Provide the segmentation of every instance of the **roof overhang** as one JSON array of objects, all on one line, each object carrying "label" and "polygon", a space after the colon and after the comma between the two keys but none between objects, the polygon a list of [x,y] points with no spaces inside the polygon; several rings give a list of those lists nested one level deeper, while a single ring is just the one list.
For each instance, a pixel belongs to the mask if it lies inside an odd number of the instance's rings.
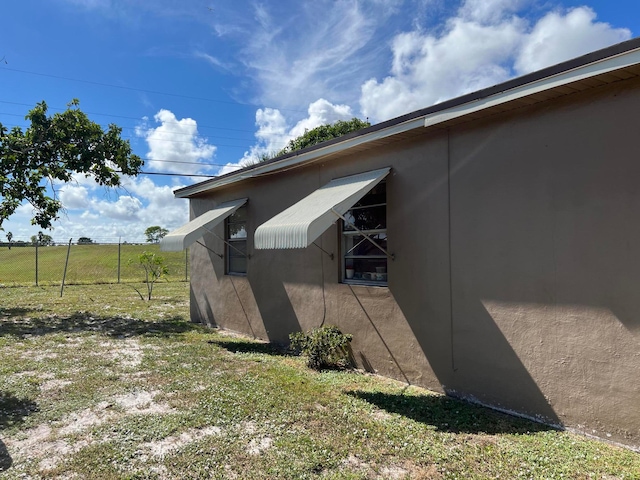
[{"label": "roof overhang", "polygon": [[160,247],[162,251],[180,251],[185,249],[194,243],[206,233],[220,223],[247,202],[247,198],[243,198],[221,204],[199,216],[165,236],[160,243]]},{"label": "roof overhang", "polygon": [[254,244],[256,249],[282,249],[305,248],[312,243],[376,185],[388,175],[390,168],[384,168],[332,180],[325,185],[261,225],[256,230],[254,236]]},{"label": "roof overhang", "polygon": [[378,145],[383,141],[428,128],[446,128],[452,125],[543,101],[625,79],[640,76],[640,37],[507,81],[497,85],[428,107],[315,146],[295,152],[209,180],[176,190],[174,194],[179,198],[187,198],[252,178],[256,178],[310,163],[351,150],[355,151],[364,147]]}]

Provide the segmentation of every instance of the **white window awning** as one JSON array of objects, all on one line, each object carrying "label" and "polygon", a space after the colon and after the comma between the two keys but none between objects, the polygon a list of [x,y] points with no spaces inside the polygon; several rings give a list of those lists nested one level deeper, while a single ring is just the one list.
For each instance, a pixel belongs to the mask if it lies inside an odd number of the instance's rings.
[{"label": "white window awning", "polygon": [[171,232],[162,239],[160,243],[160,247],[162,251],[180,251],[185,249],[191,245],[243,205],[247,202],[247,198],[243,198],[221,204],[214,208],[197,217],[186,224]]},{"label": "white window awning", "polygon": [[255,230],[254,241],[255,249],[282,249],[305,248],[311,244],[339,218],[343,215],[389,173],[390,168],[379,169],[333,180],[261,225]]}]

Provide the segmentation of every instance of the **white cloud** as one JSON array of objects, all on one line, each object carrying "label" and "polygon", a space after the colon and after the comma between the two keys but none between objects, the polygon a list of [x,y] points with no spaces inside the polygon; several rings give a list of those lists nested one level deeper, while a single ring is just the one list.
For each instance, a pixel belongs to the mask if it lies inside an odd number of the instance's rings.
[{"label": "white cloud", "polygon": [[320,98],[308,106],[308,116],[297,123],[289,132],[289,137],[294,138],[304,134],[305,130],[310,130],[321,125],[334,123],[339,120],[348,120],[354,117],[349,105],[335,105],[324,99]]},{"label": "white cloud", "polygon": [[139,219],[138,215],[142,208],[142,204],[139,199],[131,196],[120,196],[117,201],[113,202],[103,201],[94,203],[93,208],[103,217],[109,219],[130,221]]},{"label": "white cloud", "polygon": [[587,7],[579,7],[566,12],[558,11],[549,12],[533,24],[523,16],[517,15],[518,8],[526,5],[527,1],[489,0],[466,0],[455,15],[447,21],[442,31],[430,32],[415,30],[396,35],[391,44],[393,60],[390,74],[380,81],[373,77],[362,85],[360,100],[361,112],[375,121],[381,121],[504,81],[516,74],[527,73],[630,38],[631,34],[628,29],[616,29],[605,23],[597,22],[595,12]]},{"label": "white cloud", "polygon": [[532,0],[467,0],[461,4],[459,12],[460,17],[475,21],[486,23],[497,23],[506,17],[515,13],[523,6],[529,3]]},{"label": "white cloud", "polygon": [[282,113],[276,109],[259,109],[256,113],[256,125],[258,129],[255,135],[257,142],[244,156],[239,165],[254,163],[263,154],[271,154],[280,150],[292,139],[304,134],[305,130],[310,130],[324,124],[334,123],[339,120],[348,120],[354,117],[351,108],[347,105],[335,105],[322,98],[310,104],[307,111],[307,117],[300,120],[294,125],[290,126]]},{"label": "white cloud", "polygon": [[216,147],[207,143],[205,139],[199,136],[196,121],[190,118],[177,119],[171,111],[162,109],[154,116],[154,120],[161,125],[154,128],[143,126],[137,128],[135,133],[146,139],[149,149],[144,167],[154,171],[158,171],[174,173],[193,174],[211,171],[213,167],[202,164],[209,162],[214,158]]},{"label": "white cloud", "polygon": [[90,203],[87,187],[69,184],[60,189],[60,199],[65,207],[68,209],[83,209],[88,207]]},{"label": "white cloud", "polygon": [[505,61],[513,55],[521,40],[522,20],[513,17],[494,25],[486,25],[461,18],[454,18],[448,22],[446,32],[440,36],[413,31],[396,36],[392,43],[393,59],[391,74],[381,82],[371,79],[362,86],[361,107],[364,115],[379,121],[418,109],[507,79],[511,73]]},{"label": "white cloud", "polygon": [[202,59],[211,65],[218,68],[229,71],[232,69],[232,66],[224,62],[218,58],[205,52],[197,51],[192,55],[196,58]]},{"label": "white cloud", "polygon": [[631,38],[631,33],[628,29],[618,28],[613,28],[608,24],[596,21],[596,13],[588,7],[580,7],[569,11],[564,15],[559,11],[550,12],[537,22],[534,27],[524,40],[515,62],[515,68],[518,73],[522,74],[537,70],[598,49],[605,46],[621,42]]},{"label": "white cloud", "polygon": [[251,94],[254,100],[265,105],[275,105],[279,108],[297,109],[322,97],[341,102],[357,96],[360,83],[366,78],[367,72],[376,71],[379,66],[384,45],[375,41],[376,32],[386,27],[386,21],[397,12],[402,0],[359,2],[348,0],[319,0],[314,2],[258,3],[253,5],[253,15],[238,18],[221,8],[215,27],[216,34],[231,41],[236,40],[240,49],[237,59],[255,91]]}]

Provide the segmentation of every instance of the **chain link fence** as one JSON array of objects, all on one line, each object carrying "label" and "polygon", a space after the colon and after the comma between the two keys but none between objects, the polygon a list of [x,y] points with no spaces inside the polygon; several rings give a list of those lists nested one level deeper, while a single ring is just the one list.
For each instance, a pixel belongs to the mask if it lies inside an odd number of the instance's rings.
[{"label": "chain link fence", "polygon": [[145,272],[139,261],[139,256],[145,251],[155,253],[163,257],[168,270],[167,281],[188,281],[190,269],[188,251],[176,252],[160,252],[159,245],[155,244],[118,242],[114,243],[74,243],[70,240],[66,242],[49,242],[55,244],[43,245],[37,242],[16,241],[0,243],[0,286],[62,285],[61,283],[72,284],[123,283],[141,282],[145,281]]}]

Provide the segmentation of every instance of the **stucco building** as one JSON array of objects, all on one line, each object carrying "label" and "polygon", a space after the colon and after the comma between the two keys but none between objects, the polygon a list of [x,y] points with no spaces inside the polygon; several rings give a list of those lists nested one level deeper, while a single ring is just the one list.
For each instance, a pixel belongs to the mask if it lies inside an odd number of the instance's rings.
[{"label": "stucco building", "polygon": [[330,323],[353,335],[353,353],[362,368],[479,403],[634,446],[640,446],[640,137],[640,39],[635,39],[501,84],[405,115],[325,143],[175,191],[177,197],[189,199],[192,221],[163,239],[163,249],[191,248],[191,319],[280,343],[291,333]]}]

